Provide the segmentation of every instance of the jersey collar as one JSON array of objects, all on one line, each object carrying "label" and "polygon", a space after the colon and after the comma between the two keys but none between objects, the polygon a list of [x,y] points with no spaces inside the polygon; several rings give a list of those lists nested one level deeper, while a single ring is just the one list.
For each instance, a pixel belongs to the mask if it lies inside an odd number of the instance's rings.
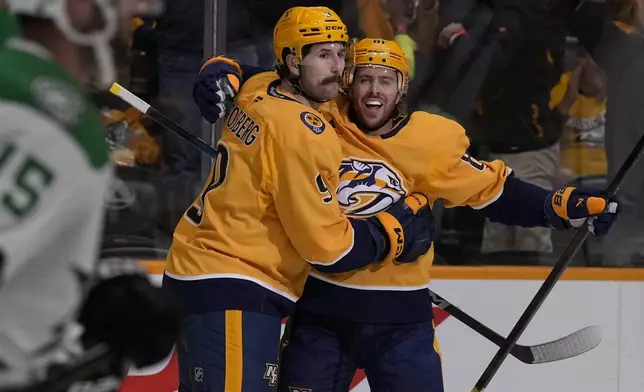
[{"label": "jersey collar", "polygon": [[268,95],[273,97],[300,103],[300,102],[293,98],[289,96],[279,92],[277,89],[281,82],[281,79],[276,79],[268,85],[267,92]]},{"label": "jersey collar", "polygon": [[411,115],[407,115],[405,116],[399,117],[395,119],[394,120],[394,125],[392,128],[392,130],[385,134],[379,136],[383,139],[387,139],[392,137],[399,133],[408,123],[410,120]]}]

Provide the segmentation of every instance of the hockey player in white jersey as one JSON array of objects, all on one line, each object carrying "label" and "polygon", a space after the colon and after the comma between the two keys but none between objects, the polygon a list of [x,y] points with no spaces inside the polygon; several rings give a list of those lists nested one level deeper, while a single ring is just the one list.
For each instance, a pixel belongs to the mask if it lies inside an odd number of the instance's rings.
[{"label": "hockey player in white jersey", "polygon": [[103,200],[111,175],[105,136],[97,110],[85,95],[83,86],[88,83],[103,87],[114,81],[114,69],[110,41],[120,29],[120,21],[125,27],[137,6],[146,6],[145,2],[137,0],[4,0],[7,10],[16,17],[22,33],[7,39],[0,49],[0,391],[46,379],[54,366],[72,360],[84,350],[102,342],[114,353],[113,374],[92,375],[98,378],[122,376],[125,360],[140,366],[152,364],[165,358],[172,349],[178,328],[175,308],[161,290],[151,285],[144,274],[140,274],[120,259],[97,263],[103,220]]}]

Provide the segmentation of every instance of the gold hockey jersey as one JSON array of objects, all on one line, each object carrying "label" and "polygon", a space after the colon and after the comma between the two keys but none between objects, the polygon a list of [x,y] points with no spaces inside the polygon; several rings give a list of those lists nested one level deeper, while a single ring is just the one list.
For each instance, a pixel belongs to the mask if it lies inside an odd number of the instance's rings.
[{"label": "gold hockey jersey", "polygon": [[235,308],[286,315],[291,305],[301,294],[311,264],[321,266],[334,264],[353,249],[354,233],[352,225],[342,212],[332,192],[339,184],[338,167],[343,158],[337,134],[320,113],[279,92],[279,78],[273,71],[256,75],[244,84],[226,121],[222,136],[217,146],[218,156],[202,193],[185,214],[176,228],[167,261],[164,285],[172,286],[181,295],[192,311],[218,310]]},{"label": "gold hockey jersey", "polygon": [[[479,162],[466,154],[470,144],[464,130],[458,123],[443,117],[422,112],[417,112],[399,119],[391,131],[383,136],[370,136],[359,129],[349,118],[349,101],[343,97],[325,105],[321,110],[337,131],[341,140],[343,157],[337,194],[339,204],[349,216],[366,217],[384,210],[398,200],[413,192],[424,193],[432,203],[441,198],[447,207],[464,206],[480,209],[492,203],[501,195],[506,177],[511,173],[502,161]],[[416,262],[403,264],[393,263],[382,267],[374,265],[347,273],[329,274],[312,271],[300,304],[307,309],[361,322],[404,322],[431,318],[431,304],[426,288],[430,280],[430,270],[434,257],[434,247]]]}]

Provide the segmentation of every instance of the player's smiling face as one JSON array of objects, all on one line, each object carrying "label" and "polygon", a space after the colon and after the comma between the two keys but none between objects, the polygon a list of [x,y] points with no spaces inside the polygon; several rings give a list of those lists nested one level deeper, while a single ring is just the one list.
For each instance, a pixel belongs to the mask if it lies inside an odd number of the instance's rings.
[{"label": "player's smiling face", "polygon": [[305,91],[309,95],[319,101],[323,101],[334,99],[339,94],[342,81],[342,71],[345,65],[346,48],[344,44],[340,43],[325,43],[323,44],[315,44],[310,47],[308,52],[301,62],[300,73],[300,85]]},{"label": "player's smiling face", "polygon": [[356,114],[361,127],[370,130],[375,130],[380,128],[389,121],[395,109],[396,103],[399,98],[398,83],[398,72],[390,68],[378,66],[360,66],[356,67],[350,92],[352,107]]}]

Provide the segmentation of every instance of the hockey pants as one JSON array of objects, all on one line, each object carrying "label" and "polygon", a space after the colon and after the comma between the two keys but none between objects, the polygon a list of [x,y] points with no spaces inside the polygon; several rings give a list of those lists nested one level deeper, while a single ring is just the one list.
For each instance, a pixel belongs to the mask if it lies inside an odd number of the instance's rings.
[{"label": "hockey pants", "polygon": [[357,368],[365,369],[371,392],[443,392],[443,382],[438,344],[435,339],[432,319],[418,323],[396,324],[362,324],[352,323],[298,310],[294,316],[287,347],[283,349],[281,359],[278,392],[347,392]]},{"label": "hockey pants", "polygon": [[180,383],[179,392],[275,392],[278,375],[278,359],[281,325],[281,319],[271,315],[235,310],[227,310],[200,314],[189,314],[184,318],[182,331],[178,348],[179,375]]}]

